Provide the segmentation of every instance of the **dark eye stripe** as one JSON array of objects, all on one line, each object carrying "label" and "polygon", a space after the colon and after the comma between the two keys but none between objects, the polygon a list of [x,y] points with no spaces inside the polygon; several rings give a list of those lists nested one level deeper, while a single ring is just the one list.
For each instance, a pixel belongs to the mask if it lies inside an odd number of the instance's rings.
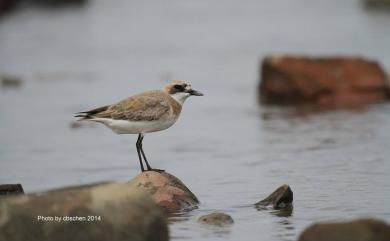
[{"label": "dark eye stripe", "polygon": [[182,85],[174,85],[174,88],[179,91],[184,91],[185,89],[186,88]]}]

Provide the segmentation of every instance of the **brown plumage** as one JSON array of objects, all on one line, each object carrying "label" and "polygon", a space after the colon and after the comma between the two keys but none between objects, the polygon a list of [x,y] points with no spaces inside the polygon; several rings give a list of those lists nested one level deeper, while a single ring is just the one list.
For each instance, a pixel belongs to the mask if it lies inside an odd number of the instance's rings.
[{"label": "brown plumage", "polygon": [[161,90],[153,90],[134,95],[123,100],[115,104],[94,109],[89,111],[81,112],[75,117],[82,117],[82,119],[103,118],[108,118],[116,120],[143,121],[149,121],[158,120],[167,117],[171,114],[178,115],[181,111],[181,106],[178,102]]}]

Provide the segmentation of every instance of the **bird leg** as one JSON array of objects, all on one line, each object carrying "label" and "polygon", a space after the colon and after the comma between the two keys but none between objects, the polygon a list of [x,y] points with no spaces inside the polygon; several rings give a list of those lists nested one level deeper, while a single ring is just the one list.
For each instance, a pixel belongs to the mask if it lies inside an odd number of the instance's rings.
[{"label": "bird leg", "polygon": [[142,144],[141,143],[141,134],[139,134],[136,144],[137,151],[138,155],[141,168],[141,171],[144,172],[145,170],[143,166],[141,155],[141,148]]},{"label": "bird leg", "polygon": [[138,134],[140,135],[140,139],[139,146],[142,156],[146,164],[148,172],[149,171],[164,172],[164,170],[158,169],[153,169],[149,164],[146,157],[142,146],[142,142],[144,137],[144,134]]},{"label": "bird leg", "polygon": [[147,168],[147,170],[152,170],[152,169],[148,162],[144,152],[143,150],[142,143],[144,136],[144,134],[139,134],[139,147],[143,158],[146,164]]}]

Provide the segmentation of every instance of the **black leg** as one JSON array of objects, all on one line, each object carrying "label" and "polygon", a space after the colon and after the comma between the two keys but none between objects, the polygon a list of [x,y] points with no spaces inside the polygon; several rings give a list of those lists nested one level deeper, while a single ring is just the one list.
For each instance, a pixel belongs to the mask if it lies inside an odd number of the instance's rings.
[{"label": "black leg", "polygon": [[138,155],[141,168],[142,173],[143,172],[145,171],[143,165],[141,155],[141,145],[142,147],[141,140],[142,142],[141,138],[141,134],[139,134],[136,144],[137,151]]},{"label": "black leg", "polygon": [[139,145],[141,153],[146,164],[147,168],[147,170],[152,170],[152,169],[148,162],[144,152],[143,149],[142,143],[144,136],[143,134],[140,134],[140,143]]},{"label": "black leg", "polygon": [[141,138],[140,139],[140,143],[139,145],[141,153],[146,164],[148,172],[149,171],[164,172],[164,170],[158,169],[153,169],[149,164],[146,158],[143,148],[142,143],[144,136],[143,134],[140,134]]}]

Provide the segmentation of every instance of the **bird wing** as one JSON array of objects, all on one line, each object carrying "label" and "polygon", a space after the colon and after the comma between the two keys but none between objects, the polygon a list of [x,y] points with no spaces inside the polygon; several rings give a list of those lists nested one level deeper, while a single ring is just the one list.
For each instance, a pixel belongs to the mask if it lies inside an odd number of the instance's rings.
[{"label": "bird wing", "polygon": [[143,121],[151,121],[156,120],[161,118],[165,115],[169,115],[170,111],[170,107],[167,98],[166,94],[161,91],[150,91],[135,95],[125,99],[117,103],[110,106],[106,109],[100,112],[92,114],[91,117],[104,118],[110,118],[118,120]]}]

